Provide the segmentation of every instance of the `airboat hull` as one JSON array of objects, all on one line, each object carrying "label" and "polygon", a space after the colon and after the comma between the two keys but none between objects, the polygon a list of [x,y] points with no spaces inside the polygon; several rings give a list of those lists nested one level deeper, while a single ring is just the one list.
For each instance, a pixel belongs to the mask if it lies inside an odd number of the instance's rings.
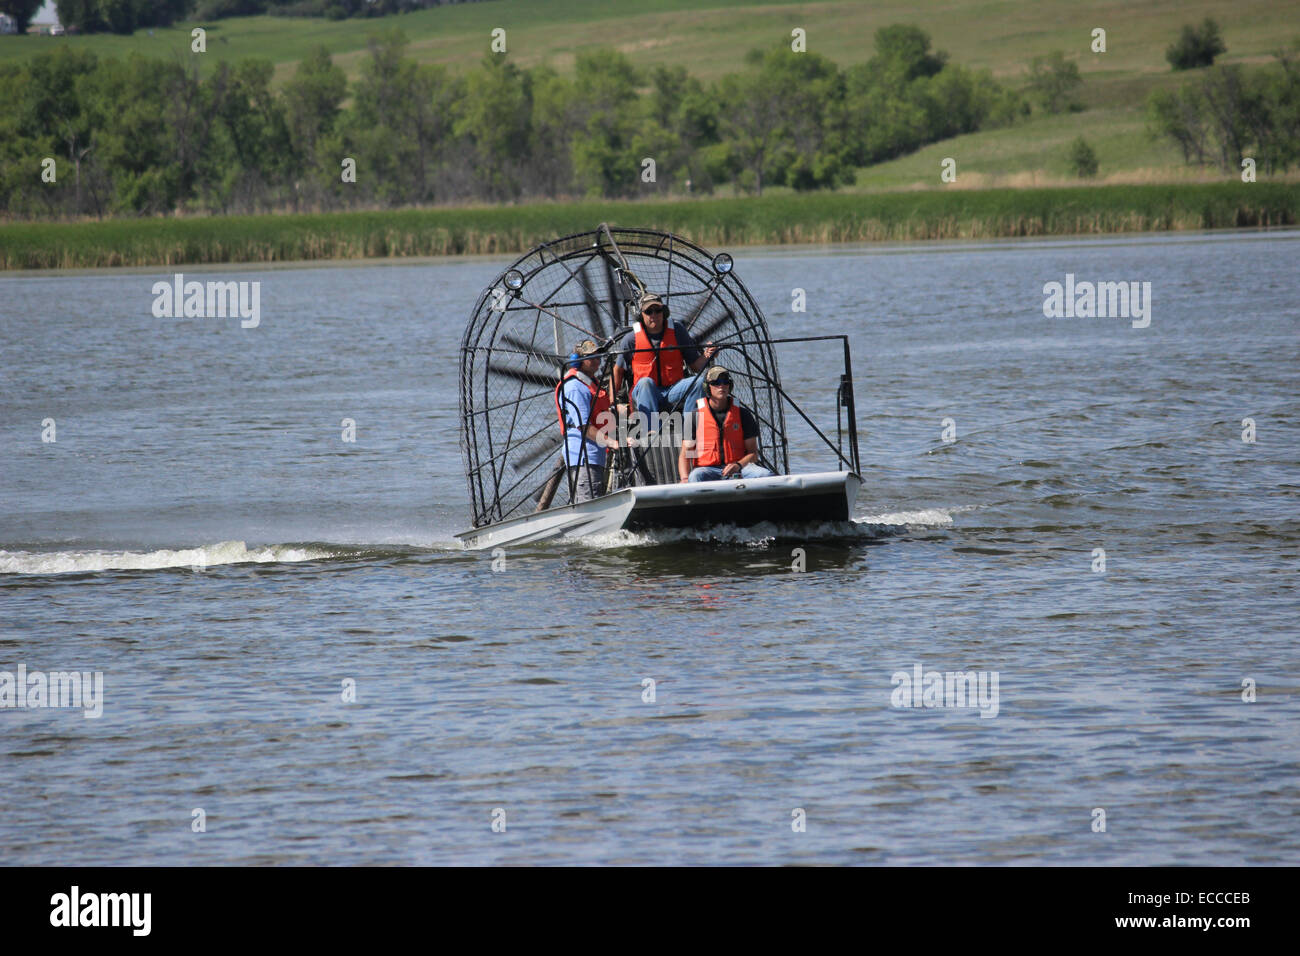
[{"label": "airboat hull", "polygon": [[557,537],[580,537],[624,529],[634,531],[661,528],[702,528],[719,525],[746,527],[763,522],[787,524],[846,521],[851,517],[862,480],[854,472],[844,471],[682,484],[628,487],[600,498],[492,524],[456,535],[467,551],[514,546]]}]

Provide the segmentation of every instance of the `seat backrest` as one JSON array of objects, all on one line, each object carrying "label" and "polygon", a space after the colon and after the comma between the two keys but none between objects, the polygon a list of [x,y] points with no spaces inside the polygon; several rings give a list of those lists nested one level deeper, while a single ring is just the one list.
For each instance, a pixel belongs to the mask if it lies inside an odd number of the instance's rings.
[{"label": "seat backrest", "polygon": [[674,420],[665,416],[665,427],[661,432],[652,436],[652,442],[644,451],[643,459],[648,477],[638,468],[633,482],[640,485],[651,484],[674,484],[678,482],[678,458],[682,441],[679,427]]}]

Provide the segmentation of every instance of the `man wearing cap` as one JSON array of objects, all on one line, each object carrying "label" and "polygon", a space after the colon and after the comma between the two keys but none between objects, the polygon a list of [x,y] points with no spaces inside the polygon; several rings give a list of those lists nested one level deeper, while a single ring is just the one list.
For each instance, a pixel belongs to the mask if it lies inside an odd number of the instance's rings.
[{"label": "man wearing cap", "polygon": [[[703,395],[703,383],[700,373],[718,349],[708,342],[702,351],[693,341],[689,332],[671,321],[669,311],[658,294],[644,293],[639,300],[640,319],[620,342],[618,359],[613,372],[613,392],[618,394],[627,375],[631,373],[630,400],[642,417],[642,429],[658,431],[655,414],[671,406],[687,410]],[[686,376],[687,368],[695,374]]]},{"label": "man wearing cap", "polygon": [[555,391],[556,408],[560,426],[565,436],[564,458],[569,474],[568,486],[573,490],[573,503],[585,501],[603,494],[606,448],[618,448],[617,440],[607,433],[613,423],[609,394],[595,382],[603,358],[595,341],[585,339],[577,345],[569,358],[569,365]]},{"label": "man wearing cap", "polygon": [[758,423],[752,412],[731,398],[732,379],[728,370],[715,364],[705,375],[708,397],[698,399],[696,409],[685,425],[685,434],[695,437],[683,441],[678,461],[679,478],[683,482],[696,482],[733,478],[753,479],[772,476],[773,472],[758,464]]}]

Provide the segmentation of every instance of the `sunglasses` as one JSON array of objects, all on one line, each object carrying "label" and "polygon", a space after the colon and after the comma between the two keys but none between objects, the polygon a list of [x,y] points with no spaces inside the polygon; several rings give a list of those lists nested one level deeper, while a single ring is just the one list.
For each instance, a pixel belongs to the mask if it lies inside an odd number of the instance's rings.
[{"label": "sunglasses", "polygon": [[731,379],[728,377],[719,377],[710,382],[709,385],[720,386],[730,386],[733,384]]},{"label": "sunglasses", "polygon": [[643,310],[644,314],[651,315],[662,314],[664,310],[663,306],[653,305]]}]

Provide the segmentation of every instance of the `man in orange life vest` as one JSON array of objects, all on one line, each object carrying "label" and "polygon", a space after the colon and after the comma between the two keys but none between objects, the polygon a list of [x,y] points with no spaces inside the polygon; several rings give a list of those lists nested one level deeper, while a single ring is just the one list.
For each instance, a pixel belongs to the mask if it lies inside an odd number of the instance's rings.
[{"label": "man in orange life vest", "polygon": [[614,422],[609,395],[595,380],[602,361],[598,345],[589,338],[579,343],[569,357],[569,366],[555,390],[556,412],[565,437],[564,458],[569,471],[569,486],[573,491],[573,502],[585,501],[603,494],[606,448],[618,448],[617,440],[608,434]]},{"label": "man in orange life vest", "polygon": [[[658,413],[671,405],[688,412],[703,393],[703,381],[699,373],[718,350],[709,342],[702,350],[696,346],[688,331],[669,320],[669,313],[658,294],[644,293],[639,301],[641,319],[620,342],[618,359],[613,372],[613,392],[617,395],[630,368],[632,377],[630,401],[641,415],[641,431],[660,431],[655,422]],[[696,374],[686,377],[686,367]]]},{"label": "man in orange life vest", "polygon": [[709,397],[699,399],[692,419],[685,422],[685,434],[695,437],[683,441],[678,463],[679,477],[682,482],[696,482],[733,478],[753,479],[772,476],[773,472],[757,463],[759,430],[755,415],[731,398],[732,381],[728,370],[720,366],[712,366],[705,375]]}]

